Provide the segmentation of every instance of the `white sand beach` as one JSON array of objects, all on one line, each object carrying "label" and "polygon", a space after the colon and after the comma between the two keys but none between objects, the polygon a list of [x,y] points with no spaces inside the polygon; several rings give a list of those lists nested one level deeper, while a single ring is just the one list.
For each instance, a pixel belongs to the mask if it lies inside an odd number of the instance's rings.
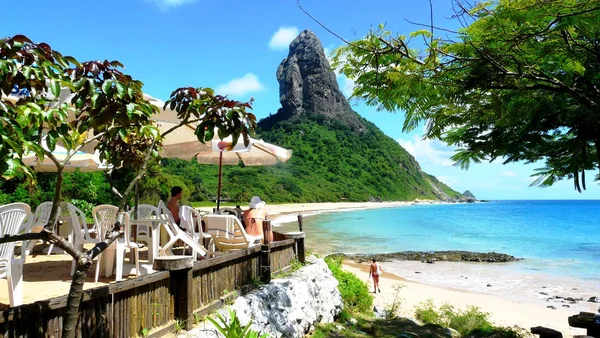
[{"label": "white sand beach", "polygon": [[[400,284],[404,285],[398,295],[401,300],[401,306],[399,315],[407,317],[414,318],[414,307],[431,298],[436,306],[446,303],[453,305],[456,309],[464,309],[468,306],[477,306],[481,311],[490,313],[490,319],[495,325],[504,326],[518,326],[528,330],[532,327],[539,326],[549,327],[562,332],[564,336],[585,335],[585,330],[568,326],[567,317],[579,313],[573,309],[561,308],[552,309],[538,304],[507,299],[499,296],[473,292],[467,292],[450,288],[440,287],[413,282],[399,276],[384,272],[380,279],[381,293],[375,294],[374,304],[384,309],[389,304],[394,300],[395,295],[394,286]],[[368,263],[361,264],[348,261],[344,263],[344,269],[355,274],[368,283],[370,292],[373,288],[372,281],[368,279]]]},{"label": "white sand beach", "polygon": [[[392,207],[409,206],[416,202],[406,201],[400,201],[396,202],[339,202],[317,203],[299,203],[277,204],[271,204],[267,203],[266,207],[268,216],[272,220],[277,220],[283,217],[290,216],[294,217],[299,214],[312,214],[322,212],[347,211],[353,210],[368,209]],[[200,207],[197,209],[208,212],[212,212],[213,207]],[[415,201],[418,203],[440,203],[436,201]],[[247,209],[247,205],[242,205],[241,208],[245,210]]]}]

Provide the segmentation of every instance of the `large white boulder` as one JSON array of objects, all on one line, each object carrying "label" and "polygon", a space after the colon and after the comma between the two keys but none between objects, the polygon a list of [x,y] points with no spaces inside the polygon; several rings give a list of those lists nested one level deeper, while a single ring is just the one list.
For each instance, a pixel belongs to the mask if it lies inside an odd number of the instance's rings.
[{"label": "large white boulder", "polygon": [[[272,280],[270,284],[264,285],[259,289],[236,299],[232,305],[219,310],[220,314],[229,319],[229,308],[235,310],[242,326],[252,321],[252,329],[261,333],[266,333],[273,337],[302,337],[313,330],[320,323],[334,322],[334,318],[342,309],[342,299],[337,287],[338,283],[322,258],[309,257],[307,265],[285,278]],[[205,322],[187,334],[196,337],[223,337],[207,320]]]}]

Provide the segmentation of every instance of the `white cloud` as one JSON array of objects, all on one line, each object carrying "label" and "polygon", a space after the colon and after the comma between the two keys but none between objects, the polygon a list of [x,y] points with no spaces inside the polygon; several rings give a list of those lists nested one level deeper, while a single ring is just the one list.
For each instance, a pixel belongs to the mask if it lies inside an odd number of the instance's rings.
[{"label": "white cloud", "polygon": [[436,176],[436,178],[445,184],[452,187],[452,186],[456,186],[458,184],[458,180],[454,177],[448,176]]},{"label": "white cloud", "polygon": [[177,7],[182,5],[195,2],[197,0],[146,0],[158,6],[161,10],[165,10],[165,11],[171,8]]},{"label": "white cloud", "polygon": [[513,178],[517,177],[517,173],[513,171],[505,171],[501,172],[501,175],[507,177]]},{"label": "white cloud", "polygon": [[299,31],[297,27],[289,26],[285,26],[279,28],[271,38],[268,44],[269,48],[273,50],[284,50],[288,49],[289,45],[298,35]]},{"label": "white cloud", "polygon": [[397,139],[398,143],[417,159],[417,160],[424,169],[431,166],[452,166],[454,162],[450,158],[454,153],[453,149],[447,146],[439,140],[423,140],[417,135],[415,135],[412,140]]},{"label": "white cloud", "polygon": [[340,89],[344,95],[344,96],[349,97],[352,95],[355,85],[354,81],[350,79],[343,75],[338,75],[337,78]]},{"label": "white cloud", "polygon": [[218,85],[215,90],[218,94],[222,95],[226,95],[239,96],[249,94],[249,93],[261,91],[265,89],[263,84],[261,84],[258,78],[255,74],[251,73],[247,73],[243,76],[238,78],[233,79],[226,83]]}]

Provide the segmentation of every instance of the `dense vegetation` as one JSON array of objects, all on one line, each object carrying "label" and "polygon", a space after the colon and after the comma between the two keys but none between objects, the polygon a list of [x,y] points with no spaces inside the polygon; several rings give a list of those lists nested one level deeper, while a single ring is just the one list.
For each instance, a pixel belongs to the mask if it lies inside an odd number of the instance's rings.
[{"label": "dense vegetation", "polygon": [[[411,200],[417,198],[437,198],[432,183],[453,198],[460,195],[433,177],[422,172],[416,160],[392,139],[388,137],[370,122],[365,121],[367,128],[362,134],[358,134],[345,125],[329,121],[324,117],[314,117],[281,121],[277,121],[277,114],[259,122],[258,135],[267,141],[293,150],[293,157],[286,163],[264,167],[223,166],[222,195],[233,201],[246,204],[253,195],[258,195],[270,202],[293,202],[366,201],[371,197],[378,197],[384,200]],[[216,195],[218,178],[218,166],[197,164],[194,160],[162,159],[160,165],[156,163],[149,166],[148,173],[140,182],[140,202],[156,204],[159,198],[168,199],[170,186],[177,185],[184,187],[184,202],[210,201]],[[67,200],[84,200],[92,204],[117,203],[118,199],[110,192],[110,185],[103,173],[65,173],[63,197]],[[36,184],[29,184],[23,180],[1,181],[0,186],[0,204],[19,200],[34,205],[52,198],[56,175],[51,173],[39,173]],[[133,172],[118,169],[112,176],[113,184],[122,191],[133,177]]]},{"label": "dense vegetation", "polygon": [[331,255],[325,258],[325,262],[326,262],[333,275],[339,282],[338,288],[342,298],[344,306],[342,318],[349,315],[372,315],[373,300],[373,296],[369,291],[368,286],[355,275],[353,273],[343,270],[342,265],[343,257]]}]

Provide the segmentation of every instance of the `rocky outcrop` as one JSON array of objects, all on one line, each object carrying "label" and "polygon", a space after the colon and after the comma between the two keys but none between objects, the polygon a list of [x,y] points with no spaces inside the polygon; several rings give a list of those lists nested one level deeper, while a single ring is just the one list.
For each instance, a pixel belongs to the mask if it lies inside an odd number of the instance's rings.
[{"label": "rocky outcrop", "polygon": [[460,196],[459,200],[463,202],[465,202],[472,203],[477,201],[477,198],[468,190],[467,190]]},{"label": "rocky outcrop", "polygon": [[374,258],[382,262],[394,260],[404,260],[428,262],[442,261],[463,262],[483,262],[494,263],[519,261],[523,259],[506,254],[493,252],[484,253],[465,251],[428,251],[424,252],[418,251],[407,251],[403,252],[368,255],[370,254],[353,254],[355,255],[340,254],[345,258],[359,262],[367,262]]},{"label": "rocky outcrop", "polygon": [[[270,284],[262,286],[259,290],[238,298],[234,302],[229,308],[235,310],[242,325],[247,325],[251,320],[253,330],[268,334],[272,337],[302,337],[313,330],[318,323],[324,323],[333,322],[334,318],[342,310],[342,300],[337,287],[338,283],[323,260],[311,257],[308,266],[302,268],[286,278],[273,280]],[[188,333],[196,337],[224,337],[215,328],[206,321],[198,328]],[[228,309],[218,310],[226,318],[230,318]]]},{"label": "rocky outcrop", "polygon": [[364,124],[358,114],[352,110],[344,95],[340,90],[335,74],[332,70],[321,43],[317,36],[309,30],[304,30],[291,42],[288,57],[282,61],[277,71],[277,79],[279,83],[280,101],[282,106],[281,113],[285,119],[308,114],[321,115],[346,124],[350,126],[356,131],[364,131]]}]

